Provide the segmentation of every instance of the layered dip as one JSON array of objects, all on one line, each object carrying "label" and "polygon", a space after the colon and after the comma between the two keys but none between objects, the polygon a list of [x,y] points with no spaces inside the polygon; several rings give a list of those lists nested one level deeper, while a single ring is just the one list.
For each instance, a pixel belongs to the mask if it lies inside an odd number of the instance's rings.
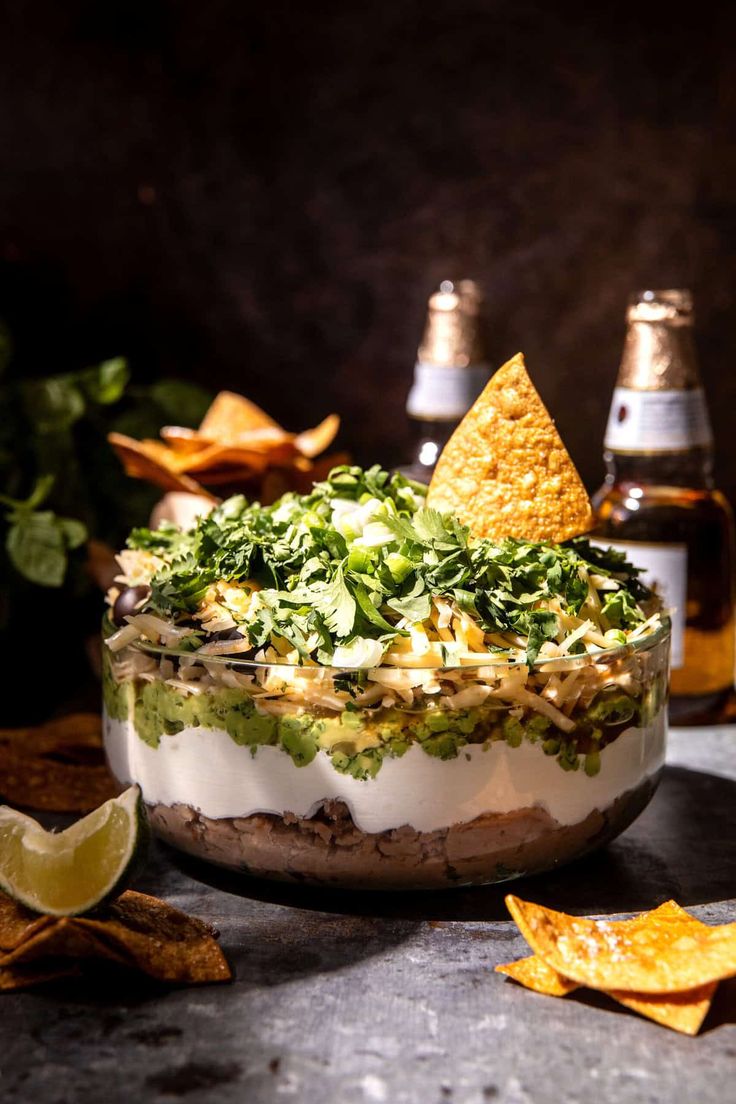
[{"label": "layered dip", "polygon": [[269,507],[230,497],[186,531],[168,523],[131,533],[105,623],[105,742],[110,765],[121,783],[139,782],[155,828],[167,841],[202,858],[256,875],[339,886],[405,888],[489,882],[554,866],[610,839],[632,821],[649,799],[663,765],[669,632],[657,602],[622,555],[578,537],[560,542],[475,536],[453,514],[426,507],[423,487],[377,468],[338,467],[308,495],[287,494]]}]

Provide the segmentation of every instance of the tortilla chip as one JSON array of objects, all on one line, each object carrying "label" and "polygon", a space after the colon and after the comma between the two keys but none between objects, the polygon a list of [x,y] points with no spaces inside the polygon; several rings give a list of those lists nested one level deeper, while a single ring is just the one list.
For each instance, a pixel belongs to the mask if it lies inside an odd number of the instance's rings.
[{"label": "tortilla chip", "polygon": [[[538,955],[533,955],[515,962],[496,966],[496,971],[507,975],[527,988],[547,995],[563,996],[579,987],[578,983],[560,973]],[[657,918],[662,919],[677,917],[690,919],[696,924],[707,927],[699,921],[691,917],[675,901],[668,901],[657,907],[632,919],[619,922],[622,930],[628,926],[639,925],[643,919]]]},{"label": "tortilla chip", "polygon": [[704,924],[677,907],[659,911],[658,915],[644,914],[628,921],[594,920],[570,916],[508,895],[505,900],[508,908],[527,942],[538,955],[565,977],[599,990],[623,990],[640,994],[651,993],[670,994],[693,989],[736,974],[736,923],[713,927]]},{"label": "tortilla chip", "polygon": [[617,990],[606,990],[607,994],[615,1000],[630,1009],[658,1023],[685,1034],[696,1035],[709,1011],[718,983],[714,981],[693,989],[666,994],[638,994]]},{"label": "tortilla chip", "polygon": [[295,443],[298,450],[305,457],[312,458],[325,451],[332,443],[339,430],[340,424],[340,417],[335,413],[329,415],[317,426],[297,435]]},{"label": "tortilla chip", "polygon": [[0,957],[0,968],[17,967],[24,967],[50,959],[102,959],[112,961],[120,965],[128,965],[129,959],[114,948],[108,947],[104,939],[100,939],[95,932],[88,931],[79,925],[77,918],[64,917],[51,919],[51,923],[41,929],[14,949]]},{"label": "tortilla chip", "polygon": [[53,923],[52,917],[40,916],[16,902],[4,893],[0,893],[0,960],[8,953],[13,951],[25,941],[33,937],[43,928]]},{"label": "tortilla chip", "polygon": [[0,967],[0,991],[15,991],[52,982],[60,979],[79,976],[81,972],[79,965],[69,960],[55,960],[51,959],[40,963],[35,963],[29,966],[16,966]]},{"label": "tortilla chip", "polygon": [[201,436],[198,430],[186,427],[170,426],[163,426],[160,432],[162,438],[166,444],[176,452],[187,454],[200,451],[203,446],[211,442]]},{"label": "tortilla chip", "polygon": [[232,974],[226,959],[209,926],[202,921],[186,914],[156,898],[132,891],[128,891],[106,908],[101,919],[76,918],[76,924],[97,935],[113,950],[125,956],[139,969],[150,976],[163,981],[193,983],[230,980]]},{"label": "tortilla chip", "polygon": [[[685,1034],[694,1035],[698,1032],[710,1008],[718,983],[712,982],[695,989],[670,994],[639,994],[618,990],[603,990],[607,995],[624,1006],[658,1023]],[[545,995],[558,997],[565,996],[581,987],[577,983],[565,977],[537,956],[533,955],[516,962],[497,966],[496,971],[505,974],[526,988]]]},{"label": "tortilla chip", "polygon": [[87,960],[101,960],[122,967],[132,967],[159,981],[189,984],[229,980],[232,974],[224,955],[208,925],[153,897],[127,890],[121,897],[89,917],[37,917],[30,922],[28,910],[0,893],[0,938],[10,945],[0,955],[0,988],[15,988],[55,977],[73,965],[75,970]]},{"label": "tortilla chip", "polygon": [[[179,462],[172,459],[178,454],[157,442],[140,442],[118,433],[110,433],[107,438],[122,462],[127,475],[146,480],[168,491],[184,491],[214,498],[200,483],[176,468]],[[150,444],[159,446],[155,449],[151,449]]]},{"label": "tortilla chip", "polygon": [[522,354],[518,354],[497,371],[447,443],[437,463],[427,497],[427,506],[454,513],[478,537],[513,537],[529,540],[559,542],[591,530],[594,520],[589,498],[552,420],[527,373]]},{"label": "tortilla chip", "polygon": [[578,988],[578,983],[566,978],[537,955],[533,955],[511,963],[496,965],[495,970],[508,976],[526,988],[545,995],[554,996],[564,996]]},{"label": "tortilla chip", "polygon": [[199,433],[201,437],[215,442],[226,443],[234,442],[239,436],[255,429],[266,428],[282,428],[254,403],[242,396],[229,391],[221,391],[214,399],[199,427]]},{"label": "tortilla chip", "polygon": [[102,748],[101,719],[97,714],[80,713],[66,716],[34,728],[0,730],[0,797],[12,805],[53,812],[88,812],[119,792],[119,787],[107,768]]}]

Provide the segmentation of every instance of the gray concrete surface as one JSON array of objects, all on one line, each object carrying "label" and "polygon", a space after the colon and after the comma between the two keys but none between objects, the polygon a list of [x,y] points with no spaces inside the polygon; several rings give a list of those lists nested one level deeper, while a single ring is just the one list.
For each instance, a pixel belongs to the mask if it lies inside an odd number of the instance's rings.
[{"label": "gray concrete surface", "polygon": [[[527,992],[492,971],[494,964],[522,956],[527,949],[503,907],[504,887],[419,895],[328,894],[233,879],[159,849],[140,887],[216,924],[237,976],[233,985],[163,991],[141,983],[77,982],[0,998],[0,1100],[44,1104],[143,1102],[298,1102],[302,1104],[574,1104],[593,1100],[597,1104],[721,1104],[736,1097],[736,981],[722,986],[700,1037],[683,1038],[594,995],[553,999]],[[650,907],[671,896],[709,923],[736,920],[736,728],[673,730],[667,771],[656,797],[637,823],[604,852],[558,872],[513,884],[520,895],[576,913],[623,914]]]}]

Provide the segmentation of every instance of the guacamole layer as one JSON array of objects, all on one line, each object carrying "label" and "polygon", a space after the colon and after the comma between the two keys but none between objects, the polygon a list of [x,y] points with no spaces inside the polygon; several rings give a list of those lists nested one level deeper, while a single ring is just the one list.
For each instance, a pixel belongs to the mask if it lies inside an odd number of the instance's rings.
[{"label": "guacamole layer", "polygon": [[362,780],[376,776],[385,757],[401,757],[414,742],[428,754],[444,760],[456,758],[467,744],[487,744],[501,740],[515,748],[525,741],[540,744],[545,754],[554,756],[563,771],[582,770],[589,775],[598,774],[601,764],[600,751],[627,727],[649,723],[660,704],[653,687],[638,701],[618,689],[602,691],[585,711],[572,715],[577,724],[572,733],[563,733],[541,714],[510,709],[508,704],[497,702],[463,710],[444,709],[433,701],[418,713],[395,708],[360,709],[349,704],[339,713],[295,707],[294,713],[276,716],[258,711],[252,698],[243,690],[220,687],[190,695],[160,680],[114,680],[109,659],[105,664],[104,697],[108,716],[118,720],[131,720],[139,738],[151,747],[158,747],[161,740],[191,726],[224,730],[236,744],[251,748],[253,753],[262,745],[279,746],[290,756],[296,766],[306,766],[323,749],[335,770]]}]

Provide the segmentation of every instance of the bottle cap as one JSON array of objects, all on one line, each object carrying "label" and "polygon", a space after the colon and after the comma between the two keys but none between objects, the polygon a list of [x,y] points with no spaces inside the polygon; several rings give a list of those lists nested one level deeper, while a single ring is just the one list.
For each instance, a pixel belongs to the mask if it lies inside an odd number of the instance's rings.
[{"label": "bottle cap", "polygon": [[484,357],[480,328],[481,289],[474,280],[465,279],[460,281],[442,281],[438,290],[430,296],[424,333],[418,349],[413,384],[407,400],[407,413],[412,417],[425,420],[456,421],[463,417],[487,382],[491,370]]},{"label": "bottle cap", "polygon": [[630,297],[626,315],[627,322],[658,322],[676,326],[692,326],[694,322],[692,293],[687,289],[675,289],[653,290],[648,289],[636,293]]},{"label": "bottle cap", "polygon": [[447,367],[465,368],[484,359],[480,341],[479,326],[479,317],[482,295],[480,288],[475,281],[465,279],[457,282],[446,280],[441,283],[438,291],[432,294],[429,300],[426,325],[417,356],[418,362]]}]

